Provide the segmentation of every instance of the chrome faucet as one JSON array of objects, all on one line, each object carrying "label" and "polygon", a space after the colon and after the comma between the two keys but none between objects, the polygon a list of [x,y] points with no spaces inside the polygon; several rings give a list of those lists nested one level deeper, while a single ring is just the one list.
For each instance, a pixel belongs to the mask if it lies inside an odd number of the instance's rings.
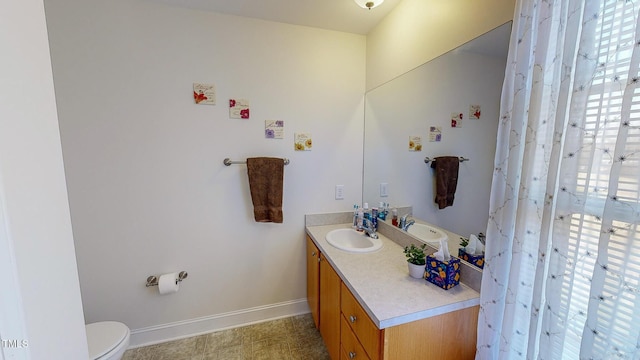
[{"label": "chrome faucet", "polygon": [[361,229],[365,231],[365,234],[373,239],[378,239],[378,236],[375,228],[372,221],[368,219],[363,219],[363,224]]},{"label": "chrome faucet", "polygon": [[402,230],[407,231],[409,227],[415,223],[415,221],[416,220],[412,219],[407,222],[407,217],[411,216],[413,214],[409,213],[407,214],[406,214],[400,218],[399,226]]}]

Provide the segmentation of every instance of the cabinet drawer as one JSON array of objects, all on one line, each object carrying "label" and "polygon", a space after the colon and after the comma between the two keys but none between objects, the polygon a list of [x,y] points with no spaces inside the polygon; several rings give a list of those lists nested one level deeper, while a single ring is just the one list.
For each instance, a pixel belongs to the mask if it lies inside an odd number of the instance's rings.
[{"label": "cabinet drawer", "polygon": [[341,353],[340,360],[370,360],[366,352],[352,331],[348,324],[346,319],[342,315],[341,322]]},{"label": "cabinet drawer", "polygon": [[373,360],[379,360],[381,351],[381,331],[375,325],[358,302],[353,296],[348,288],[343,283],[341,291],[341,310],[348,327],[353,331],[368,355]]}]

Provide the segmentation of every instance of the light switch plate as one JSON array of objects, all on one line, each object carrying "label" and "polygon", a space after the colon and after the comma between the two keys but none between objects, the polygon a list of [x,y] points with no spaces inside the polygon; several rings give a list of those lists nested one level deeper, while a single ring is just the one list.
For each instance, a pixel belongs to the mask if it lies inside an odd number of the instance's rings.
[{"label": "light switch plate", "polygon": [[380,197],[388,197],[388,183],[380,183]]},{"label": "light switch plate", "polygon": [[343,200],[344,198],[344,185],[336,185],[335,190],[335,199],[338,200]]}]

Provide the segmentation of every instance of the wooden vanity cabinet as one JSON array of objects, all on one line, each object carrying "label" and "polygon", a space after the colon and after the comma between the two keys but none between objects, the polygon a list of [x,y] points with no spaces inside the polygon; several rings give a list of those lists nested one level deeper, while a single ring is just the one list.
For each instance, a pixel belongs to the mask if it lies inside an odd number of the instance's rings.
[{"label": "wooden vanity cabinet", "polygon": [[[342,281],[339,276],[308,235],[307,237],[307,297],[314,321],[319,329],[330,357],[334,360],[343,359],[350,359],[355,356],[359,359],[380,360],[381,338],[382,332],[377,328]],[[367,353],[373,354],[368,357]]]},{"label": "wooden vanity cabinet", "polygon": [[307,294],[312,313],[315,311],[314,320],[318,318],[320,332],[332,360],[427,360],[454,359],[459,360],[474,359],[475,353],[477,325],[479,305],[383,329],[378,328],[329,263],[307,235]]},{"label": "wooden vanity cabinet", "polygon": [[[396,360],[439,360],[443,359],[470,360],[475,359],[477,326],[479,306],[467,308],[379,330],[343,282],[341,293],[342,328],[341,326],[342,356],[347,356],[345,359]],[[353,352],[353,358],[348,355]]]}]

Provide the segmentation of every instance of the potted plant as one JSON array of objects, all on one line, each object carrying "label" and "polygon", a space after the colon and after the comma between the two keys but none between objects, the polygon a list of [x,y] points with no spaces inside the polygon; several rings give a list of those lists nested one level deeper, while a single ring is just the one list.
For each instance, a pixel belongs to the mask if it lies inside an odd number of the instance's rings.
[{"label": "potted plant", "polygon": [[460,245],[463,249],[464,248],[469,244],[469,240],[468,238],[460,237]]},{"label": "potted plant", "polygon": [[423,244],[419,247],[412,244],[404,248],[404,252],[407,260],[409,271],[410,276],[416,278],[423,278],[425,269],[426,261],[426,255],[424,251],[426,244]]}]

